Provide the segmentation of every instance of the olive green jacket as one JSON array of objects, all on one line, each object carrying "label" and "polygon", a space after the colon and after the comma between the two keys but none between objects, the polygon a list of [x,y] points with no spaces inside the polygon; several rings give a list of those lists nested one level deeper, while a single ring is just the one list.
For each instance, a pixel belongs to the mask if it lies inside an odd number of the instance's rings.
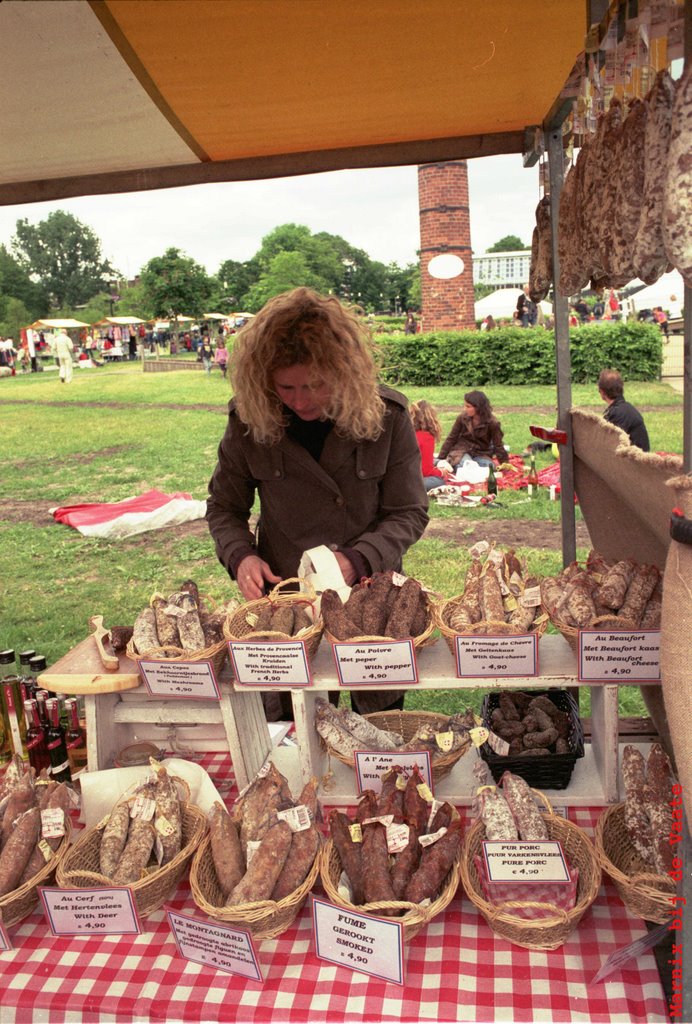
[{"label": "olive green jacket", "polygon": [[[355,548],[367,559],[373,573],[387,569],[400,570],[403,553],[422,535],[428,522],[426,494],[422,479],[419,450],[404,396],[383,386],[379,389],[386,406],[382,435],[377,440],[357,442],[340,436],[333,429],[327,437],[319,463],[301,446],[285,436],[276,444],[266,445],[255,442],[237,415],[234,402],[230,402],[228,424],[218,451],[218,463],[210,482],[206,516],[220,562],[229,570],[235,554],[251,545],[280,577],[295,577],[303,552],[317,545]],[[256,538],[251,534],[248,523],[256,492],[260,500],[260,517]]]}]

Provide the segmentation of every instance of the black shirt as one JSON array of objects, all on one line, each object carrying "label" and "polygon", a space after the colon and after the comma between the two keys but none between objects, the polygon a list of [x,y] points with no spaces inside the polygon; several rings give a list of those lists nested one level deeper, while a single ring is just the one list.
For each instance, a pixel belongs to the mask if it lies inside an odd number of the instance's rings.
[{"label": "black shirt", "polygon": [[617,397],[604,412],[604,418],[609,422],[619,427],[629,435],[631,443],[646,452],[650,451],[650,444],[648,434],[642,416],[634,406],[625,401],[623,397]]}]

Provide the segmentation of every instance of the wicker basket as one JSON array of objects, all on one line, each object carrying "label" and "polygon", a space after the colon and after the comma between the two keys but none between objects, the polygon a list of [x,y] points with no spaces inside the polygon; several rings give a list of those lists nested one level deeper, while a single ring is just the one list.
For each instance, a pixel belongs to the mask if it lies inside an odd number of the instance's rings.
[{"label": "wicker basket", "polygon": [[[520,776],[532,787],[540,790],[547,789],[562,790],[568,787],[577,759],[584,757],[584,734],[577,703],[570,693],[564,690],[532,691],[532,696],[544,695],[569,717],[570,723],[569,738],[570,752],[565,754],[552,753],[546,756],[520,755],[497,755],[486,742],[480,748],[480,756],[487,763],[495,782],[499,782],[504,771],[510,771]],[[485,728],[492,729],[491,720],[492,711],[499,706],[500,693],[493,692],[486,695],[483,701],[481,714]]]},{"label": "wicker basket", "polygon": [[[196,806],[184,803],[182,826],[182,849],[165,867],[154,870],[138,881],[130,885],[140,917],[145,917],[161,907],[165,901],[173,895],[190,859],[201,842],[206,830],[206,817]],[[102,832],[105,825],[105,820],[97,826],[84,830],[59,864],[56,879],[60,888],[89,888],[110,887],[114,883],[99,872],[99,852]]]},{"label": "wicker basket", "polygon": [[[476,636],[497,633],[501,635],[523,635],[526,631],[512,626],[504,621],[484,620],[469,626],[462,633],[452,628],[449,624],[450,619],[459,604],[464,599],[462,594],[455,597],[437,602],[433,607],[434,624],[442,635],[452,655],[456,658],[456,644],[455,637],[460,636]],[[548,622],[547,617],[543,614],[535,619],[529,632],[536,633],[539,637],[545,632]]]},{"label": "wicker basket", "polygon": [[602,868],[612,879],[624,904],[635,916],[661,924],[670,920],[671,903],[670,898],[675,892],[675,882],[668,876],[656,874],[641,858],[632,844],[626,829],[624,817],[625,804],[621,803],[607,808],[601,815],[597,824],[595,839],[596,853]]},{"label": "wicker basket", "polygon": [[[428,725],[438,729],[444,726],[448,720],[448,716],[431,712],[390,710],[371,713],[363,716],[377,728],[398,733],[408,742],[422,725]],[[443,755],[432,763],[432,777],[435,782],[446,776],[471,746],[470,736],[468,742],[451,752]],[[328,754],[351,768],[354,768],[354,756],[343,755],[327,745]],[[396,756],[396,750],[386,752]]]},{"label": "wicker basket", "polygon": [[533,790],[534,794],[546,805],[547,811],[543,816],[547,826],[550,840],[560,842],[570,866],[579,870],[576,905],[569,912],[555,907],[550,904],[534,904],[543,909],[550,908],[554,913],[551,917],[528,921],[512,913],[512,906],[532,907],[530,902],[507,903],[499,906],[485,901],[474,857],[482,855],[482,843],[485,838],[485,827],[479,819],[466,834],[461,861],[461,880],[467,895],[496,934],[523,948],[539,950],[550,950],[558,948],[563,944],[597,896],[601,879],[601,869],[592,843],[583,831],[572,823],[553,813],[550,803],[540,791]]},{"label": "wicker basket", "polygon": [[[416,649],[433,645],[437,640],[435,633],[434,607],[435,603],[425,591],[423,591],[427,604],[427,624],[425,630],[417,636],[409,638]],[[391,637],[370,635],[354,636],[345,641],[340,640],[325,629],[324,634],[326,640],[333,644],[343,642],[363,644],[374,643],[381,643],[395,640]]]},{"label": "wicker basket", "polygon": [[[311,586],[298,578],[292,578],[281,581],[266,597],[245,603],[225,620],[223,630],[226,641],[239,641],[282,642],[295,639],[303,641],[309,659],[313,658],[317,651],[323,634],[323,621],[318,617],[311,627],[303,629],[298,637],[288,637],[284,633],[273,631],[256,632],[247,620],[248,613],[257,613],[269,604],[273,607],[312,605],[318,595]],[[308,589],[301,591],[293,589],[282,593],[282,588],[289,586],[293,587],[297,582]]]},{"label": "wicker basket", "polygon": [[[612,614],[599,616],[593,619],[586,628],[591,629],[613,631],[623,631],[628,632],[636,630],[636,624],[627,619],[620,617],[613,612]],[[575,655],[579,656],[579,628],[568,625],[549,612],[544,601],[543,606],[550,621],[568,642]]]},{"label": "wicker basket", "polygon": [[71,820],[65,815],[66,830],[63,839],[51,860],[46,863],[44,867],[23,885],[0,898],[0,919],[4,927],[10,927],[20,922],[31,913],[39,901],[38,888],[50,884],[57,869],[69,849],[71,829]]},{"label": "wicker basket", "polygon": [[[199,651],[186,651],[179,647],[171,646],[156,647],[146,651],[141,652],[137,650],[131,638],[126,647],[126,657],[138,664],[143,660],[165,661],[173,663],[179,662],[186,663],[197,663],[210,660],[217,678],[219,676],[228,655],[228,650],[225,638]],[[210,605],[209,599],[203,599],[203,604]]]},{"label": "wicker basket", "polygon": [[190,884],[194,900],[197,906],[213,919],[247,929],[255,939],[274,938],[288,929],[300,911],[319,874],[320,852],[316,857],[311,869],[301,886],[282,900],[267,900],[227,907],[215,872],[211,850],[211,837],[207,835],[194,855],[190,873]]},{"label": "wicker basket", "polygon": [[414,937],[436,916],[450,904],[458,888],[460,879],[460,866],[458,856],[443,882],[437,898],[426,907],[406,901],[382,901],[356,906],[344,898],[338,890],[338,885],[342,872],[342,867],[339,855],[333,842],[330,838],[322,851],[320,866],[321,881],[329,900],[334,904],[356,913],[363,912],[379,917],[386,911],[394,911],[394,918],[402,923],[405,942]]}]

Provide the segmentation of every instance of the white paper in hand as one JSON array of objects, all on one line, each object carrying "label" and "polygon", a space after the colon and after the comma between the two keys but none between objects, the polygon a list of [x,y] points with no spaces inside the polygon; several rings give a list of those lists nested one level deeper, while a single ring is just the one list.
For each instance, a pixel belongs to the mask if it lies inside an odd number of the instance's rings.
[{"label": "white paper in hand", "polygon": [[[323,544],[303,552],[298,570],[298,576],[312,586],[318,595],[318,600],[315,614],[319,613],[319,598],[324,590],[329,589],[335,590],[344,602],[348,599],[351,589],[345,581],[333,551]],[[303,582],[300,587],[304,589]]]}]

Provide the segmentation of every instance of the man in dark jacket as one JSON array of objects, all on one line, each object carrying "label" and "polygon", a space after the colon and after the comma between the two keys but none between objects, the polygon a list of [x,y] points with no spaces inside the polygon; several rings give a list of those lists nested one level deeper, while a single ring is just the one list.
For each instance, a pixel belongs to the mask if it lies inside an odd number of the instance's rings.
[{"label": "man in dark jacket", "polygon": [[648,434],[642,417],[638,410],[624,399],[624,388],[621,375],[616,370],[607,369],[600,372],[598,383],[600,396],[607,404],[607,408],[604,413],[604,418],[609,422],[622,429],[629,435],[631,443],[647,452],[651,449]]}]

